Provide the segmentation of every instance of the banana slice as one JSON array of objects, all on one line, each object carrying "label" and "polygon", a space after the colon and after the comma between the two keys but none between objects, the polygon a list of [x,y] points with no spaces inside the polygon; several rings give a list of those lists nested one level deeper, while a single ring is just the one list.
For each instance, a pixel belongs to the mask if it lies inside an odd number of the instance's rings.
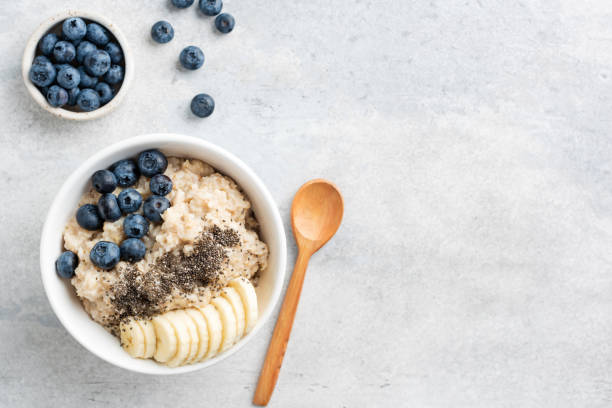
[{"label": "banana slice", "polygon": [[156,315],[152,320],[156,338],[156,348],[153,357],[157,362],[165,363],[174,357],[177,353],[178,348],[177,339],[177,334],[173,326],[164,315]]},{"label": "banana slice", "polygon": [[177,342],[177,353],[169,360],[165,363],[170,367],[177,367],[185,363],[190,354],[190,350],[192,341],[191,335],[187,327],[182,314],[178,313],[178,311],[172,311],[164,314],[164,315],[175,329]]},{"label": "banana slice", "polygon": [[199,362],[205,355],[209,347],[209,343],[208,326],[205,319],[201,313],[195,309],[191,308],[189,309],[185,309],[185,312],[193,322],[198,332],[199,342],[195,356],[192,362]]},{"label": "banana slice", "polygon": [[223,289],[222,296],[231,304],[234,314],[236,318],[236,335],[235,342],[241,339],[244,334],[245,330],[245,309],[243,303],[239,294],[236,290],[231,287],[227,287]]},{"label": "banana slice", "polygon": [[137,320],[138,323],[143,331],[144,335],[144,353],[143,358],[150,358],[154,355],[156,347],[156,337],[154,328],[152,322],[149,320]]},{"label": "banana slice", "polygon": [[184,363],[182,364],[190,364],[194,362],[199,348],[200,340],[198,330],[194,322],[186,312],[184,308],[181,310],[176,310],[177,317],[182,318],[184,323],[187,328],[189,335],[191,339],[189,353]]},{"label": "banana slice", "polygon": [[254,286],[245,278],[238,278],[229,282],[229,286],[235,289],[239,294],[242,300],[245,311],[246,321],[245,335],[249,333],[252,330],[256,323],[258,318],[258,309],[257,296]]},{"label": "banana slice", "polygon": [[132,357],[139,358],[143,358],[145,354],[145,340],[144,333],[141,327],[135,319],[130,317],[120,322],[120,338],[121,344],[125,351]]},{"label": "banana slice", "polygon": [[204,317],[207,324],[209,340],[208,349],[202,360],[202,361],[215,356],[219,351],[223,336],[223,327],[220,315],[216,308],[210,304],[202,308],[196,308]]},{"label": "banana slice", "polygon": [[218,310],[222,323],[223,333],[220,353],[231,347],[234,343],[236,338],[236,331],[237,325],[236,318],[231,305],[224,297],[219,297],[212,299],[211,304]]}]

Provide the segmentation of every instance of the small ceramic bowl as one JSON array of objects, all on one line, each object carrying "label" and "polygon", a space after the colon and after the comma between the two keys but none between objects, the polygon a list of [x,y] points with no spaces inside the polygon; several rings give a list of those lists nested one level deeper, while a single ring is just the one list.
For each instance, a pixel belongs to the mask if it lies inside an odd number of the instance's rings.
[{"label": "small ceramic bowl", "polygon": [[[42,281],[52,309],[66,329],[81,345],[99,357],[114,365],[136,372],[151,374],[176,374],[198,370],[212,365],[233,354],[252,339],[269,318],[279,298],[284,280],[286,261],[286,239],[283,224],[277,207],[271,195],[260,179],[237,157],[214,145],[196,138],[173,134],[155,134],[131,138],[113,145],[99,152],[84,162],[65,182],[55,197],[47,216],[41,236],[40,255]],[[132,358],[121,348],[119,340],[90,318],[83,308],[69,280],[59,278],[55,270],[55,261],[63,250],[63,230],[68,220],[75,215],[80,196],[91,187],[90,178],[95,171],[106,168],[118,160],[136,156],[140,151],[157,148],[167,155],[202,160],[233,179],[243,190],[251,201],[253,210],[260,225],[260,236],[269,248],[269,266],[261,275],[256,290],[258,296],[259,318],[253,330],[227,351],[205,362],[174,368],[161,365],[153,361]]]},{"label": "small ceramic bowl", "polygon": [[[74,120],[88,120],[98,118],[103,116],[114,110],[120,103],[127,92],[133,78],[134,68],[134,59],[125,37],[118,27],[101,15],[83,11],[74,11],[70,10],[51,17],[45,21],[37,28],[28,41],[25,48],[22,61],[22,74],[25,85],[33,99],[44,109],[59,117]],[[75,111],[67,109],[52,107],[38,88],[29,80],[29,73],[33,60],[36,55],[39,41],[46,34],[54,29],[59,24],[69,17],[78,17],[98,23],[107,29],[116,39],[123,52],[124,58],[124,78],[118,91],[112,100],[105,105],[93,111],[87,112]]]}]

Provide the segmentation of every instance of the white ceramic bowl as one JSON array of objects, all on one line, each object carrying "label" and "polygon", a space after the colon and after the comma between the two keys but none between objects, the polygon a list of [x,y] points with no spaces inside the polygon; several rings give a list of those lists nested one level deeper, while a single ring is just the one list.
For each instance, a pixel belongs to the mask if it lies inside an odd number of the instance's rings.
[{"label": "white ceramic bowl", "polygon": [[[91,12],[69,10],[56,15],[43,22],[33,33],[27,43],[24,52],[22,60],[22,75],[25,85],[33,99],[45,110],[59,117],[74,120],[88,120],[101,117],[113,111],[120,103],[128,91],[130,85],[133,78],[134,68],[134,59],[125,37],[118,27],[103,16]],[[113,99],[105,105],[91,112],[78,112],[65,109],[52,107],[36,86],[32,84],[29,78],[29,71],[37,51],[37,47],[40,40],[52,27],[70,17],[80,17],[94,21],[105,27],[114,35],[123,51],[125,68],[124,77],[121,87]]]},{"label": "white ceramic bowl", "polygon": [[[278,300],[284,280],[286,260],[286,239],[283,224],[274,200],[260,179],[237,157],[214,145],[196,138],[174,134],[154,134],[131,138],[113,145],[99,152],[84,162],[65,182],[55,197],[49,211],[42,231],[40,251],[41,272],[43,284],[52,309],[69,333],[82,345],[94,354],[112,364],[133,371],[150,374],[173,374],[189,372],[213,365],[237,351],[251,339],[268,319]],[[67,221],[74,216],[81,196],[91,186],[90,177],[97,170],[106,168],[118,160],[136,156],[139,152],[156,147],[169,156],[201,159],[237,182],[250,199],[256,217],[260,224],[261,239],[270,247],[269,268],[261,275],[257,291],[260,316],[255,328],[228,351],[212,359],[198,364],[172,368],[160,365],[151,360],[133,359],[121,348],[118,340],[87,315],[68,280],[59,278],[55,270],[55,261],[63,249],[62,233]]]}]

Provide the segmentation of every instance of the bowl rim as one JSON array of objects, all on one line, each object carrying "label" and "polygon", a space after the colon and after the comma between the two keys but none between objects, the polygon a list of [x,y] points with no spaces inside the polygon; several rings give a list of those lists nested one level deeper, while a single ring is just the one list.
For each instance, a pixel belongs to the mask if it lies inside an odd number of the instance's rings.
[{"label": "bowl rim", "polygon": [[[29,93],[36,102],[45,110],[59,117],[72,120],[89,120],[99,118],[113,111],[121,103],[129,89],[134,73],[134,60],[129,45],[125,36],[121,30],[107,18],[99,14],[87,11],[75,10],[66,10],[44,20],[32,34],[27,42],[23,53],[22,62],[22,77]],[[50,28],[69,17],[80,17],[94,21],[102,25],[113,34],[123,51],[125,71],[122,84],[114,98],[107,104],[91,112],[76,112],[58,107],[53,107],[49,105],[46,99],[34,84],[29,81],[29,71],[36,53],[39,41]]]},{"label": "bowl rim", "polygon": [[[54,313],[69,334],[82,346],[96,356],[113,365],[134,372],[157,375],[170,375],[191,372],[209,367],[225,359],[239,350],[252,339],[271,316],[280,298],[286,274],[287,247],[285,230],[278,207],[271,194],[258,176],[239,158],[221,147],[195,137],[169,133],[160,133],[135,136],[113,144],[89,157],[72,172],[55,195],[47,213],[41,234],[40,249],[40,258],[41,278],[46,296]],[[266,206],[270,207],[272,218],[267,221],[273,224],[273,234],[278,236],[278,270],[275,275],[272,293],[267,310],[260,315],[254,328],[230,349],[204,362],[170,369],[158,364],[146,369],[112,360],[101,351],[88,344],[81,336],[75,326],[63,314],[62,309],[51,291],[51,279],[57,279],[54,264],[49,266],[48,253],[53,240],[53,232],[50,225],[52,217],[61,212],[64,206],[61,197],[91,175],[88,163],[100,161],[125,149],[148,145],[142,149],[148,149],[151,144],[162,146],[176,144],[184,148],[196,145],[207,150],[212,154],[236,167],[250,179],[256,190],[261,195]]]}]

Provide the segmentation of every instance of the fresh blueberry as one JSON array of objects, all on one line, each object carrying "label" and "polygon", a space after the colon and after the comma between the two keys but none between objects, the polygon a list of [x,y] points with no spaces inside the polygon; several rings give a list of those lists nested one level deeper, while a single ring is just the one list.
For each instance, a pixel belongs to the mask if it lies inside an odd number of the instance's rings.
[{"label": "fresh blueberry", "polygon": [[98,201],[98,210],[102,218],[106,221],[114,222],[119,219],[122,215],[115,195],[108,193],[101,196]]},{"label": "fresh blueberry", "polygon": [[105,45],[104,50],[108,53],[111,58],[111,62],[115,64],[119,63],[123,60],[123,56],[121,48],[116,43],[110,42],[109,43]]},{"label": "fresh blueberry", "polygon": [[56,71],[53,65],[48,60],[45,62],[40,60],[37,62],[35,61],[30,69],[29,76],[31,82],[40,87],[45,87],[51,85],[54,81],[56,77]]},{"label": "fresh blueberry", "polygon": [[96,50],[87,54],[84,59],[83,64],[90,75],[97,76],[101,76],[105,74],[109,69],[111,64],[109,55],[106,51],[100,50]]},{"label": "fresh blueberry", "polygon": [[83,88],[92,88],[97,84],[98,80],[98,78],[94,76],[91,76],[88,74],[83,66],[79,66],[78,69],[80,76],[80,86]]},{"label": "fresh blueberry", "polygon": [[102,82],[100,82],[95,86],[95,90],[98,94],[99,95],[101,104],[105,104],[110,101],[113,97],[113,91],[111,87],[106,83]]},{"label": "fresh blueberry", "polygon": [[107,44],[110,40],[106,29],[96,23],[91,23],[87,25],[86,39],[91,42],[99,46],[103,46]]},{"label": "fresh blueberry", "polygon": [[222,0],[199,0],[199,8],[204,15],[210,16],[214,16],[220,13],[223,5]]},{"label": "fresh blueberry", "polygon": [[202,93],[197,95],[192,99],[191,104],[191,111],[197,116],[202,118],[210,116],[213,113],[215,105],[213,98],[210,95]]},{"label": "fresh blueberry", "polygon": [[156,174],[151,178],[150,183],[150,189],[153,194],[161,196],[164,196],[170,193],[171,189],[172,191],[173,184],[170,178],[162,174]]},{"label": "fresh blueberry", "polygon": [[72,17],[64,20],[62,27],[62,31],[65,37],[71,40],[79,40],[83,38],[87,32],[87,28],[85,22],[81,18],[77,17]]},{"label": "fresh blueberry", "polygon": [[152,222],[161,222],[162,220],[161,214],[169,208],[170,204],[169,200],[164,197],[153,195],[146,199],[143,205],[143,213],[146,218]]},{"label": "fresh blueberry", "polygon": [[138,166],[140,173],[147,177],[151,177],[157,174],[161,174],[166,170],[168,163],[165,155],[158,150],[154,149],[152,150],[144,151],[139,154],[138,161]]},{"label": "fresh blueberry", "polygon": [[54,46],[58,41],[59,40],[56,34],[50,33],[44,36],[40,41],[38,46],[40,51],[44,54],[44,55],[49,56],[52,54]]},{"label": "fresh blueberry", "polygon": [[204,63],[204,54],[201,49],[195,46],[188,46],[181,51],[179,59],[183,67],[190,70],[195,70],[201,67]]},{"label": "fresh blueberry", "polygon": [[191,6],[194,2],[194,0],[172,0],[172,3],[175,7],[180,8],[187,8]]},{"label": "fresh blueberry", "polygon": [[132,188],[127,188],[121,192],[118,196],[117,200],[122,213],[126,214],[135,212],[139,209],[142,203],[142,197],[140,193],[136,190]]},{"label": "fresh blueberry", "polygon": [[71,106],[75,106],[76,104],[77,99],[80,92],[80,90],[78,87],[74,87],[76,88],[73,88],[68,91],[69,99],[67,105]]},{"label": "fresh blueberry", "polygon": [[63,88],[57,85],[52,85],[48,90],[46,96],[48,102],[51,106],[56,107],[60,107],[68,103],[69,97],[68,92]]},{"label": "fresh blueberry", "polygon": [[63,88],[68,90],[74,88],[78,86],[80,82],[80,76],[79,71],[75,68],[71,66],[68,66],[61,69],[57,74],[56,79],[58,84]]},{"label": "fresh blueberry", "polygon": [[40,56],[36,56],[33,61],[33,65],[43,65],[47,63],[51,63],[51,61],[47,57],[43,55],[38,55]]},{"label": "fresh blueberry", "polygon": [[216,27],[220,32],[225,34],[230,32],[233,30],[235,23],[233,16],[227,13],[222,13],[216,17],[215,22]]},{"label": "fresh blueberry", "polygon": [[123,229],[126,236],[133,238],[140,238],[146,235],[149,229],[149,221],[140,214],[128,214],[124,220],[123,225]]},{"label": "fresh blueberry", "polygon": [[118,185],[121,187],[129,187],[135,184],[138,180],[139,176],[139,172],[138,167],[134,161],[130,159],[124,159],[126,160],[121,160],[113,164],[110,169],[115,175],[117,179]]},{"label": "fresh blueberry", "polygon": [[144,243],[140,239],[134,238],[129,238],[120,243],[120,252],[121,260],[132,263],[137,262],[143,259],[146,252],[146,248]]},{"label": "fresh blueberry", "polygon": [[54,46],[53,50],[53,54],[54,58],[57,63],[69,63],[74,60],[76,55],[76,51],[75,47],[72,43],[65,41],[58,41]]},{"label": "fresh blueberry", "polygon": [[87,88],[82,90],[77,97],[77,104],[81,110],[88,112],[88,111],[92,111],[100,107],[100,99],[98,93],[92,89]]},{"label": "fresh blueberry", "polygon": [[120,259],[120,250],[119,246],[114,243],[106,241],[100,241],[95,244],[90,253],[90,259],[94,265],[100,268],[105,270],[109,270],[116,266]]},{"label": "fresh blueberry", "polygon": [[104,80],[109,84],[113,85],[118,83],[122,81],[124,76],[124,72],[122,66],[113,64],[109,69],[104,76]]},{"label": "fresh blueberry", "polygon": [[97,48],[97,47],[92,43],[88,41],[83,41],[81,42],[80,42],[76,50],[76,57],[78,64],[82,64],[86,56],[90,53],[98,49]]},{"label": "fresh blueberry", "polygon": [[56,73],[59,73],[62,69],[67,68],[73,68],[73,66],[72,65],[63,63],[64,64],[54,64],[54,67],[56,71]]},{"label": "fresh blueberry", "polygon": [[151,32],[151,36],[153,40],[159,43],[166,43],[172,40],[174,36],[174,32],[173,28],[169,22],[165,21],[157,21],[152,27]]},{"label": "fresh blueberry", "polygon": [[55,265],[57,274],[62,278],[68,279],[73,277],[76,269],[79,263],[79,259],[75,253],[70,251],[65,251],[60,255],[56,261]]},{"label": "fresh blueberry", "polygon": [[101,229],[103,224],[103,220],[100,215],[98,211],[98,207],[93,204],[85,204],[79,208],[76,214],[76,218],[78,225],[87,230],[93,231]]},{"label": "fresh blueberry", "polygon": [[117,186],[117,181],[116,177],[112,171],[106,170],[98,170],[93,174],[92,179],[92,184],[96,191],[103,194],[108,193],[112,193]]}]

